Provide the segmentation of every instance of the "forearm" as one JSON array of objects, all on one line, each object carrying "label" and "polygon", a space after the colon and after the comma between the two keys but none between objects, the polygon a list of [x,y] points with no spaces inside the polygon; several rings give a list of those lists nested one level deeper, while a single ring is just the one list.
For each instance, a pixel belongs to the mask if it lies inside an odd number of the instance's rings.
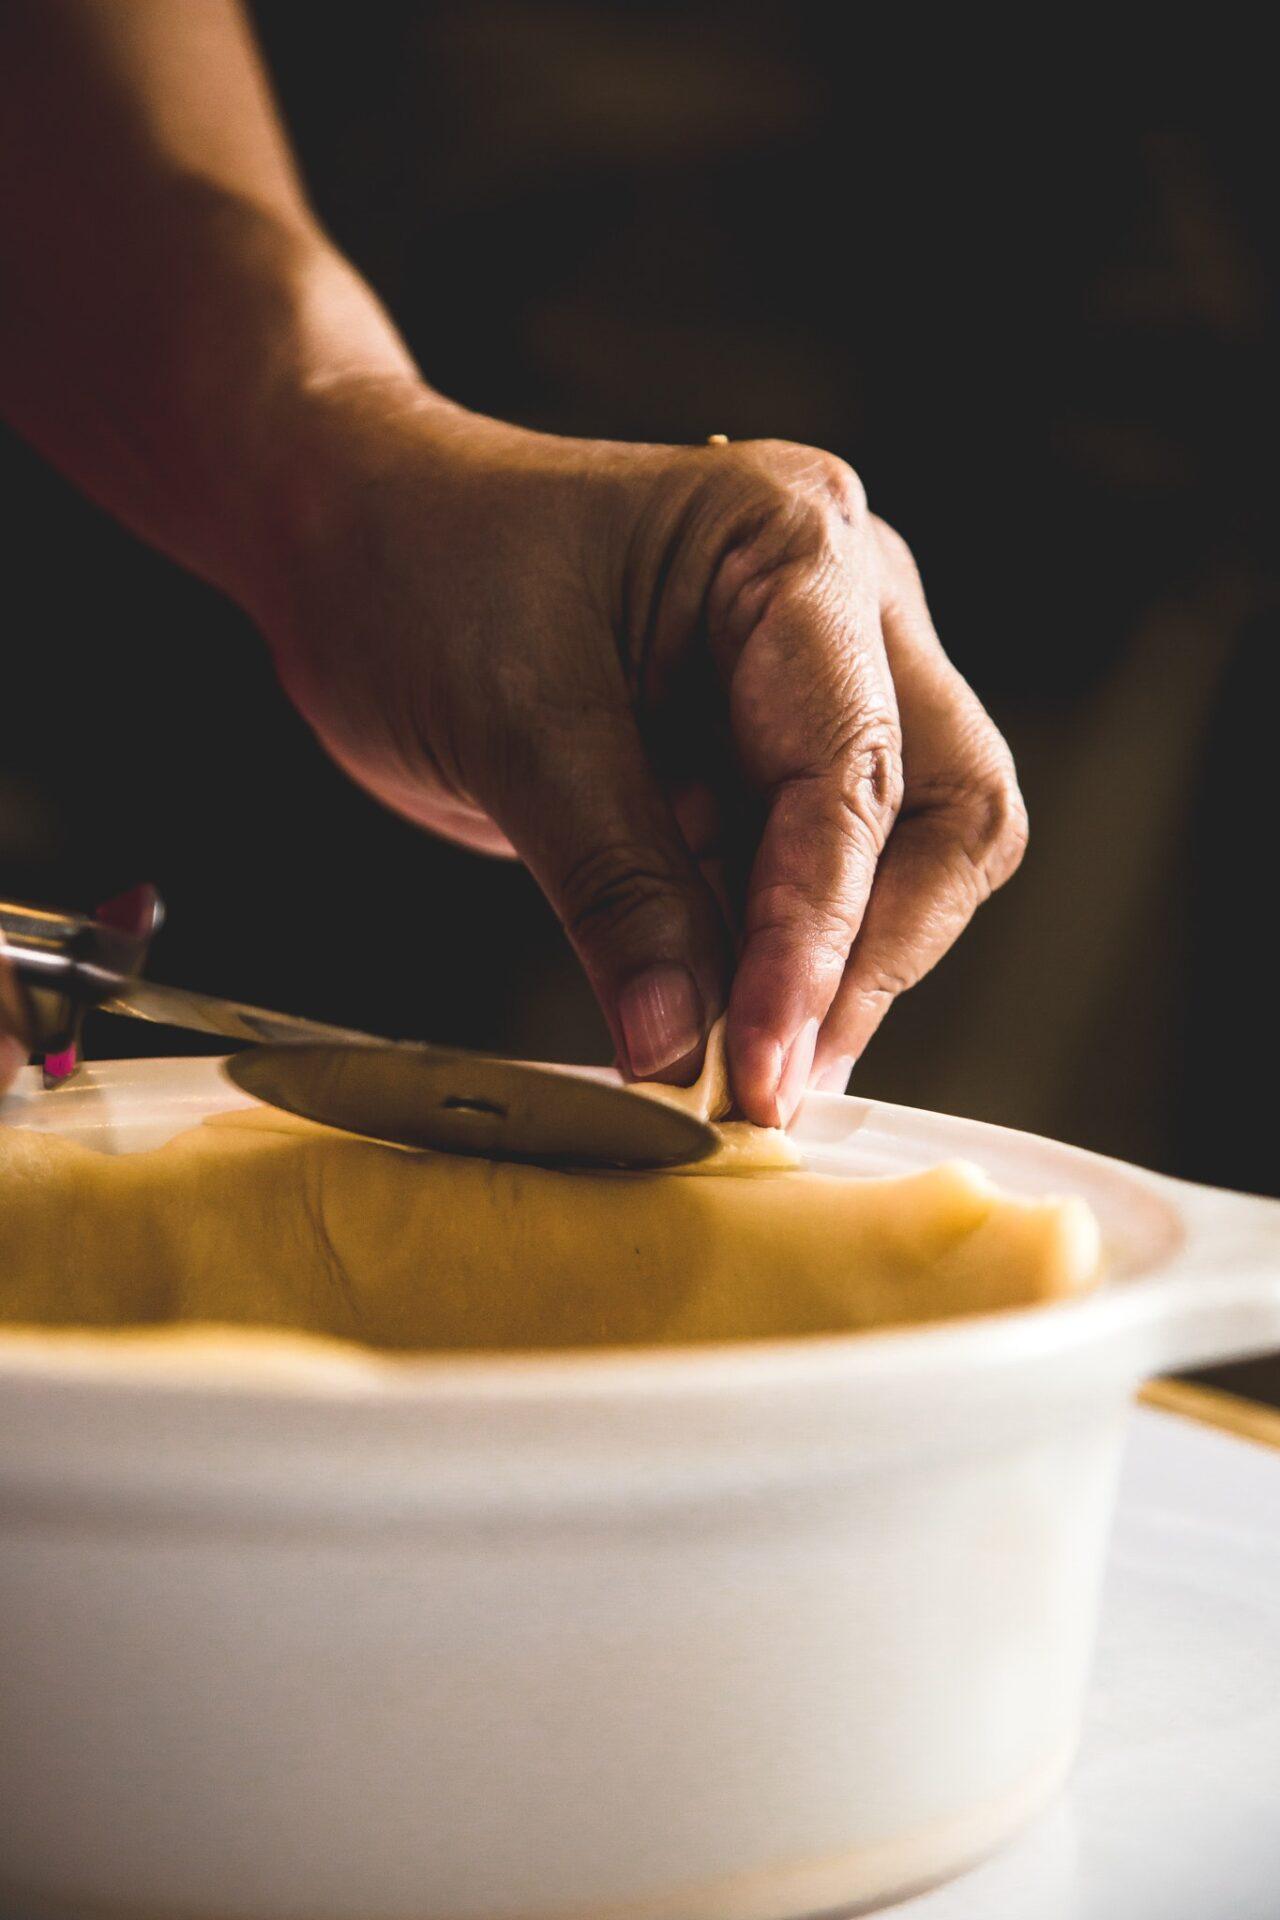
[{"label": "forearm", "polygon": [[309,458],[313,414],[326,415],[333,391],[416,379],[408,353],[369,289],[328,243],[305,202],[242,15],[231,0],[29,0],[0,16],[0,105],[6,161],[0,171],[0,251],[5,267],[0,309],[0,410],[51,460],[133,529],[251,606],[258,599],[293,488],[292,466]]}]

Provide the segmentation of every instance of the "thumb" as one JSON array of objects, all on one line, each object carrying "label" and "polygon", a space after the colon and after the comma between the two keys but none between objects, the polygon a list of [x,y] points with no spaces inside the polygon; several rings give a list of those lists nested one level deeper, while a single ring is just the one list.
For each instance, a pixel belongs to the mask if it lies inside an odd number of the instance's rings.
[{"label": "thumb", "polygon": [[524,779],[516,803],[501,808],[499,823],[546,893],[577,952],[612,1031],[619,1063],[636,1078],[692,1077],[710,1024],[723,1006],[728,940],[719,908],[701,876],[649,762],[632,713],[621,706],[583,715],[521,743]]}]

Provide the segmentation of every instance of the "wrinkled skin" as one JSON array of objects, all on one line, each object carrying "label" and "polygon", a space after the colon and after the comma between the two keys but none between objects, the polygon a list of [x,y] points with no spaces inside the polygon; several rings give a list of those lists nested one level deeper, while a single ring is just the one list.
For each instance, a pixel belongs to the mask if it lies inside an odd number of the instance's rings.
[{"label": "wrinkled skin", "polygon": [[62,1],[0,10],[0,106],[19,165],[0,173],[0,252],[14,297],[0,301],[0,411],[65,473],[134,531],[229,595],[258,621],[298,706],[341,766],[393,808],[462,844],[522,856],[561,915],[609,1019],[621,1063],[636,1076],[692,1080],[711,1018],[726,1002],[729,1074],[743,1116],[768,1125],[789,1118],[810,1075],[840,1085],[894,997],[930,967],[1020,856],[1026,824],[1006,747],[939,648],[909,552],[868,510],[857,476],[832,455],[779,442],[676,448],[557,439],[476,417],[431,391],[371,290],[325,236],[310,208],[242,7],[229,0]]},{"label": "wrinkled skin", "polygon": [[840,1086],[894,998],[930,968],[1022,855],[1026,819],[1007,746],[941,649],[907,545],[869,511],[857,476],[833,455],[777,441],[678,449],[556,439],[481,419],[394,381],[351,407],[336,484],[318,460],[282,589],[262,615],[286,687],[332,755],[360,784],[402,814],[465,846],[522,857],[557,908],[610,1021],[621,1063],[639,1075],[691,1078],[710,1018],[728,1002],[728,1059],[739,1109],[763,1125],[788,1120],[807,1081]]},{"label": "wrinkled skin", "polygon": [[[1026,820],[1006,744],[941,650],[906,543],[868,510],[858,477],[834,456],[781,442],[674,449],[555,439],[474,417],[406,382],[345,395],[288,521],[287,559],[259,613],[287,689],[337,762],[388,806],[466,847],[524,858],[558,911],[610,1021],[621,1064],[637,1075],[690,1079],[710,1020],[728,1002],[728,1058],[738,1109],[761,1124],[786,1123],[808,1082],[840,1087],[893,999],[932,966],[1022,855]],[[24,1054],[0,998],[0,1074],[8,1081]]]}]

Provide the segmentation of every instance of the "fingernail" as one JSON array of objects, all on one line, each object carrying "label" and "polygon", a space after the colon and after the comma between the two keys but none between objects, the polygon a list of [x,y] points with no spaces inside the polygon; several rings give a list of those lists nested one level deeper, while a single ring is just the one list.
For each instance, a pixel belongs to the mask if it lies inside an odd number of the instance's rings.
[{"label": "fingernail", "polygon": [[661,1072],[697,1048],[704,1037],[704,1015],[698,988],[686,967],[664,962],[625,985],[618,1000],[618,1014],[631,1072],[641,1080]]},{"label": "fingernail", "polygon": [[815,1085],[819,1090],[843,1094],[847,1089],[849,1079],[857,1058],[850,1054],[845,1054],[830,1062],[816,1078]]},{"label": "fingernail", "polygon": [[819,1026],[818,1019],[812,1018],[802,1027],[793,1042],[784,1063],[778,1085],[777,1104],[782,1126],[789,1124],[806,1090],[816,1048]]}]

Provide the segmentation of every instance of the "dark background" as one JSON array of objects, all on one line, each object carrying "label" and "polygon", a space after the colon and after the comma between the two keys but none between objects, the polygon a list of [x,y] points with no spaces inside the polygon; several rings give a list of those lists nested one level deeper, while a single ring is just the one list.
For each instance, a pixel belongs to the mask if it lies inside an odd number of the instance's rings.
[{"label": "dark background", "polygon": [[[1277,1192],[1275,886],[1277,657],[1273,388],[1278,339],[1274,114],[1253,98],[1245,48],[1224,111],[1190,120],[1177,89],[1110,90],[1015,47],[937,46],[922,20],[897,49],[830,38],[830,11],[785,5],[305,6],[263,3],[254,12],[320,214],[387,301],[432,382],[470,406],[554,430],[697,443],[711,431],[815,441],[847,457],[917,552],[943,640],[1010,736],[1034,824],[1028,863],[940,971],[901,1004],[857,1071],[859,1091],[1043,1131],[1196,1179]],[[331,768],[276,688],[262,645],[238,611],[129,539],[11,438],[0,440],[7,545],[6,746],[0,765],[0,892],[84,907],[143,876],[158,883],[171,911],[153,961],[157,976],[381,1030],[579,1060],[607,1058],[605,1034],[550,914],[523,872],[438,845],[382,812]],[[94,1052],[192,1051],[193,1041],[100,1019],[89,1035]]]}]

